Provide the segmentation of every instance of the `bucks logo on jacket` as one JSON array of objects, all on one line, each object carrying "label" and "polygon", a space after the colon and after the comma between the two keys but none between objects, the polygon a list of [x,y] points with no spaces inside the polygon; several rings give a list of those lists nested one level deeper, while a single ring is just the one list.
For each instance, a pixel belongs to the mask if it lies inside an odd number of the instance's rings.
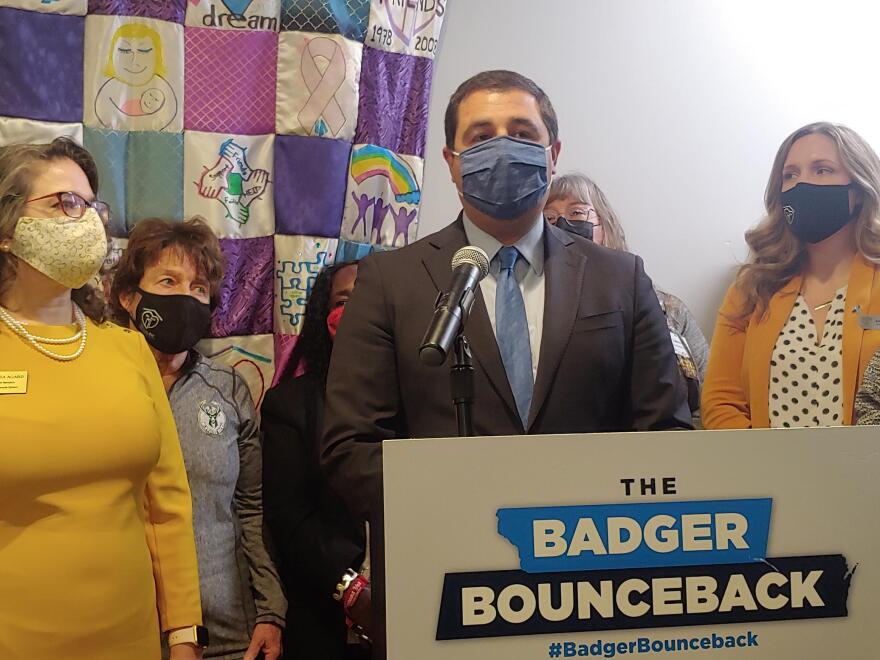
[{"label": "bucks logo on jacket", "polygon": [[226,427],[226,416],[218,402],[214,401],[208,402],[202,400],[199,404],[198,420],[201,428],[206,434],[213,435],[220,435]]}]

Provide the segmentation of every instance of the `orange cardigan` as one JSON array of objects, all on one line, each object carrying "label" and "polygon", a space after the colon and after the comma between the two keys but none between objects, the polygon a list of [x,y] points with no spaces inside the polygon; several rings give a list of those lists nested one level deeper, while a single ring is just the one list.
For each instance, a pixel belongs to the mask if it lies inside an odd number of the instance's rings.
[{"label": "orange cardigan", "polygon": [[[802,276],[796,276],[770,298],[768,312],[760,319],[756,312],[746,319],[733,319],[742,296],[734,286],[730,287],[717,317],[703,391],[701,409],[704,429],[769,428],[769,376],[772,351],[801,289]],[[859,313],[880,316],[880,269],[859,254],[854,260],[849,279],[846,298],[842,353],[843,423],[852,425],[854,398],[867,364],[880,346],[880,330],[862,330],[859,321]]]}]

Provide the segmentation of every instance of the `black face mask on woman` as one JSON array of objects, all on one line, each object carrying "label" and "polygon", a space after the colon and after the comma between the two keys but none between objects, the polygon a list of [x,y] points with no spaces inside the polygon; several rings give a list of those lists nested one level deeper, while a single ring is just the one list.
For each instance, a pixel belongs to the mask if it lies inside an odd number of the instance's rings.
[{"label": "black face mask on woman", "polygon": [[789,190],[781,193],[781,201],[784,216],[792,232],[803,241],[812,244],[821,242],[834,234],[861,213],[861,204],[850,212],[849,190],[854,188],[854,184],[836,185],[820,185],[804,183],[799,183]]},{"label": "black face mask on woman", "polygon": [[556,227],[563,229],[567,231],[584,237],[591,241],[594,240],[594,225],[588,221],[571,221],[562,216],[559,216],[556,221]]},{"label": "black face mask on woman", "polygon": [[144,336],[149,344],[160,352],[170,355],[177,354],[190,349],[208,333],[211,317],[210,306],[189,295],[158,295],[138,289],[142,297],[138,305],[133,320],[137,328]]}]

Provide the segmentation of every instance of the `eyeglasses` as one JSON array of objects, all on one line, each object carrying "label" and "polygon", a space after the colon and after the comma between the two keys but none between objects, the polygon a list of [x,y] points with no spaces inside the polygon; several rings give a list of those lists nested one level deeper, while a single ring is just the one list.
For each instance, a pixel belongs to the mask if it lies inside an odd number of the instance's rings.
[{"label": "eyeglasses", "polygon": [[564,217],[571,221],[580,222],[589,222],[595,226],[600,226],[602,223],[598,216],[597,212],[592,208],[587,209],[573,209],[569,214],[556,214],[552,212],[545,211],[544,215],[548,222],[555,223],[559,217]]},{"label": "eyeglasses", "polygon": [[65,215],[71,218],[77,219],[81,218],[89,207],[94,209],[105,224],[109,223],[110,217],[110,206],[105,202],[97,200],[89,202],[78,194],[73,192],[58,192],[26,200],[26,204],[44,199],[55,198],[58,202]]}]

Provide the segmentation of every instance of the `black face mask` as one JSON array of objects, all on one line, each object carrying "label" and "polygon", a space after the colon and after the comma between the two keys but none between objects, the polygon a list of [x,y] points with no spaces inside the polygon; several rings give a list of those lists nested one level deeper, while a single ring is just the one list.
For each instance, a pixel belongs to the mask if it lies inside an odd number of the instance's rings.
[{"label": "black face mask", "polygon": [[854,210],[850,212],[849,191],[854,184],[838,185],[820,185],[800,183],[789,190],[781,193],[781,201],[784,216],[792,232],[803,241],[812,244],[820,242],[836,233],[861,213],[861,206],[857,206]]},{"label": "black face mask", "polygon": [[162,353],[173,355],[190,349],[206,335],[210,326],[211,316],[210,306],[189,295],[158,295],[138,289],[142,297],[137,307],[135,316],[133,320],[137,328],[145,337],[149,344]]},{"label": "black face mask", "polygon": [[571,233],[582,236],[592,241],[594,233],[594,226],[591,222],[585,221],[570,221],[564,217],[561,216],[556,219],[556,227],[563,229]]}]

